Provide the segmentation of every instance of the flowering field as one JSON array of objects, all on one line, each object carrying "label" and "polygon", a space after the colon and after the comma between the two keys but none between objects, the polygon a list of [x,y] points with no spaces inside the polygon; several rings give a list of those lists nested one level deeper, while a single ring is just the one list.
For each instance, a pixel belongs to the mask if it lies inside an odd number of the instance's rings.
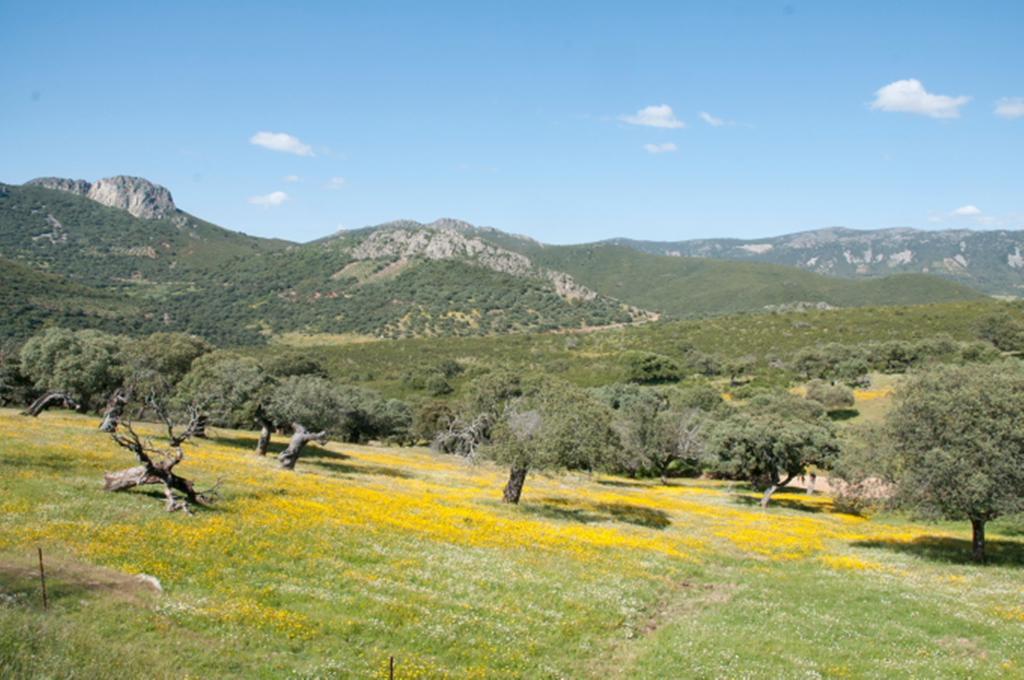
[{"label": "flowering field", "polygon": [[[387,449],[334,444],[310,450],[291,474],[252,454],[253,434],[226,431],[190,447],[178,471],[202,488],[221,480],[219,503],[192,516],[165,513],[156,487],[120,494],[102,492],[102,474],[133,462],[87,417],[48,412],[34,421],[0,409],[0,677],[386,677],[389,656],[396,657],[396,678],[587,677],[1004,677],[1024,674],[1024,544],[1020,522],[994,523],[991,530],[992,565],[969,565],[965,526],[915,524],[896,518],[868,520],[832,512],[828,498],[781,493],[766,512],[743,487],[683,480],[667,487],[633,480],[581,475],[530,475],[519,508],[498,503],[505,471],[415,449]],[[49,567],[50,610],[41,609],[35,559],[37,545],[43,549]],[[135,578],[139,573],[159,578],[162,594]]]}]

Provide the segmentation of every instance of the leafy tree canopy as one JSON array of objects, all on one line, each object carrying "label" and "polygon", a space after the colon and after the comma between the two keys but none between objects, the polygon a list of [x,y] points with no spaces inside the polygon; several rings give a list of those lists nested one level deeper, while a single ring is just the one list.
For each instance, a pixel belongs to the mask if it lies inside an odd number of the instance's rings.
[{"label": "leafy tree canopy", "polygon": [[22,372],[30,378],[38,389],[64,392],[87,407],[96,407],[121,383],[122,370],[120,349],[124,339],[103,332],[91,330],[71,331],[58,328],[52,328],[28,340],[20,352]]},{"label": "leafy tree canopy", "polygon": [[1017,362],[966,366],[939,366],[911,377],[898,393],[887,423],[887,432],[899,461],[896,478],[897,498],[903,505],[928,515],[953,520],[970,520],[975,530],[974,556],[984,559],[984,523],[999,516],[1024,511],[1024,371]]}]

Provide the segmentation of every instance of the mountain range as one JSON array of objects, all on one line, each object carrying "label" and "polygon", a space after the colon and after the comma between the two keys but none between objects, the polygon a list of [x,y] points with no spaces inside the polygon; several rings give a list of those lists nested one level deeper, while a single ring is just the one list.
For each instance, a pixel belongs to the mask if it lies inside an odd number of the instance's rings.
[{"label": "mountain range", "polygon": [[875,278],[896,273],[919,273],[932,274],[960,282],[992,295],[1019,296],[1024,290],[1024,231],[995,230],[991,231],[956,230],[928,231],[906,228],[862,230],[834,227],[768,238],[749,240],[727,239],[700,239],[669,242],[617,239],[608,242],[653,254],[680,257],[696,257],[786,265],[821,274],[850,278]]},{"label": "mountain range", "polygon": [[[306,244],[254,237],[219,227],[178,209],[167,189],[141,178],[119,176],[93,182],[45,177],[19,185],[0,184],[0,267],[3,271],[3,338],[23,338],[47,323],[133,332],[187,330],[224,344],[254,344],[283,333],[348,333],[378,337],[465,335],[582,328],[715,314],[785,308],[909,304],[980,299],[984,292],[1008,293],[1022,284],[1012,279],[1020,249],[1007,252],[1011,232],[965,232],[950,259],[972,275],[929,264],[925,273],[914,268],[939,256],[938,244],[946,241],[930,232],[860,232],[829,230],[753,242],[716,240],[661,243],[622,240],[574,246],[557,246],[448,218],[429,223],[398,221],[335,234]],[[1005,286],[995,289],[995,279],[971,268],[995,261],[1008,262]],[[856,241],[858,233],[884,240]],[[867,268],[847,267],[863,260]]]}]

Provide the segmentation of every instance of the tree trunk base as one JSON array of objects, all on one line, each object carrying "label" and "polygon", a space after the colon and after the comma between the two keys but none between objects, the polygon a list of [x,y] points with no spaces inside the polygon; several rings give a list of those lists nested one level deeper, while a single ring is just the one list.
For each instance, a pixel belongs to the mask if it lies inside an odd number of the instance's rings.
[{"label": "tree trunk base", "polygon": [[293,426],[294,433],[287,448],[279,455],[278,459],[281,467],[290,470],[294,469],[296,463],[306,445],[311,441],[316,441],[322,444],[326,443],[326,431],[315,433],[307,431],[301,424],[295,423]]},{"label": "tree trunk base", "polygon": [[972,557],[975,562],[982,563],[986,563],[985,536],[985,520],[971,520],[972,528]]},{"label": "tree trunk base", "polygon": [[271,441],[272,425],[267,421],[260,421],[259,423],[261,428],[256,447],[256,453],[261,456],[265,456],[268,450]]},{"label": "tree trunk base", "polygon": [[518,504],[520,500],[522,491],[529,467],[516,465],[511,468],[508,481],[503,490],[503,502],[514,504]]}]

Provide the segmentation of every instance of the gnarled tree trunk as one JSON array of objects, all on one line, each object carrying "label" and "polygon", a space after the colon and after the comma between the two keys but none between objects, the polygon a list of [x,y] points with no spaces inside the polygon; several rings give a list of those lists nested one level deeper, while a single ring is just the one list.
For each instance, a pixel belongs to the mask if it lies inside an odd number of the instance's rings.
[{"label": "gnarled tree trunk", "polygon": [[128,402],[128,394],[124,389],[118,388],[108,401],[106,410],[101,424],[99,429],[103,432],[111,433],[116,431],[124,412],[125,407]]},{"label": "gnarled tree trunk", "polygon": [[29,407],[22,411],[22,415],[26,415],[36,417],[43,411],[57,405],[62,405],[66,408],[71,408],[77,411],[81,410],[81,405],[67,394],[62,392],[48,392],[35,400]]},{"label": "gnarled tree trunk", "polygon": [[518,504],[521,496],[522,491],[528,471],[528,465],[516,464],[511,467],[508,481],[503,490],[503,502],[514,504]]},{"label": "gnarled tree trunk", "polygon": [[[196,422],[194,418],[187,428],[181,435],[175,435],[168,423],[171,451],[149,448],[134,431],[129,423],[125,424],[126,435],[113,433],[112,437],[116,443],[132,452],[141,465],[104,475],[104,490],[113,492],[126,490],[136,486],[152,484],[163,484],[167,512],[182,510],[187,513],[191,512],[189,503],[204,505],[208,504],[211,495],[195,491],[192,482],[176,474],[173,469],[184,458],[181,444],[191,436]],[[174,490],[185,496],[180,500],[174,494]],[[157,455],[161,460],[154,460],[151,454]]]},{"label": "gnarled tree trunk", "polygon": [[279,455],[278,459],[282,468],[287,469],[294,469],[296,463],[306,445],[311,441],[316,441],[321,444],[326,443],[326,431],[315,433],[307,431],[305,427],[299,423],[293,423],[292,426],[294,432],[287,448]]}]

